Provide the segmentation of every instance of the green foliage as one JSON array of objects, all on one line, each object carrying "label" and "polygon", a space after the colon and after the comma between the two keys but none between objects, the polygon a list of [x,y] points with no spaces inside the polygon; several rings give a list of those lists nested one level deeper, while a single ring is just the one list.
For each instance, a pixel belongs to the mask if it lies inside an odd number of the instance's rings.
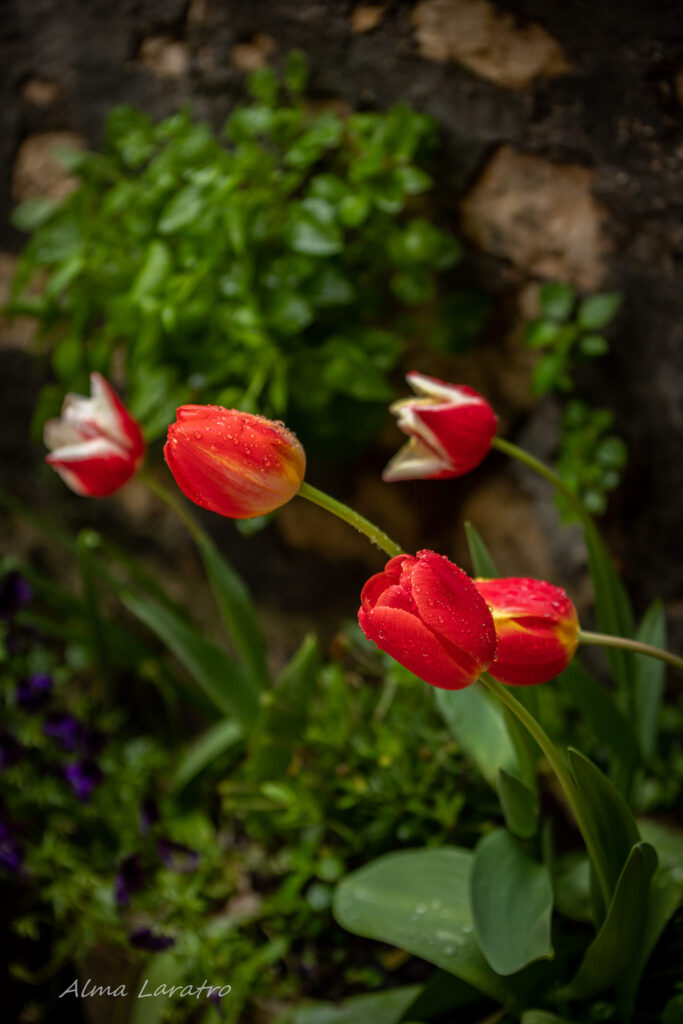
[{"label": "green foliage", "polygon": [[[540,288],[539,299],[542,315],[527,326],[525,338],[527,346],[540,351],[532,382],[533,393],[539,397],[552,393],[566,395],[576,390],[575,374],[584,361],[609,354],[609,339],[600,332],[609,325],[621,306],[622,298],[619,293],[599,293],[579,300],[572,286],[564,282],[548,282]],[[629,455],[624,441],[612,432],[613,416],[609,410],[594,407],[574,397],[566,403],[562,417],[557,468],[564,481],[583,501],[589,511],[600,514],[605,510],[608,493],[618,485]],[[567,503],[558,498],[564,513],[570,515]]]},{"label": "green foliage", "polygon": [[[356,113],[344,118],[329,109],[315,114],[302,98],[306,63],[301,54],[291,54],[282,85],[269,70],[261,69],[249,78],[250,103],[234,109],[224,128],[225,145],[183,111],[156,125],[133,107],[117,107],[108,116],[103,151],[74,159],[80,186],[61,206],[38,199],[15,210],[15,225],[34,232],[20,259],[9,311],[35,316],[61,388],[83,392],[90,369],[118,377],[125,371],[129,404],[150,438],[160,434],[181,402],[213,402],[285,418],[311,442],[350,444],[369,438],[393,393],[386,377],[400,359],[413,307],[436,302],[428,322],[411,325],[421,338],[447,348],[451,337],[478,332],[486,313],[476,295],[451,289],[448,301],[440,299],[442,273],[459,261],[462,247],[429,219],[422,195],[432,187],[432,179],[420,165],[434,142],[435,126],[429,118],[400,104],[383,113]],[[52,391],[39,408],[42,419],[55,409]]]}]

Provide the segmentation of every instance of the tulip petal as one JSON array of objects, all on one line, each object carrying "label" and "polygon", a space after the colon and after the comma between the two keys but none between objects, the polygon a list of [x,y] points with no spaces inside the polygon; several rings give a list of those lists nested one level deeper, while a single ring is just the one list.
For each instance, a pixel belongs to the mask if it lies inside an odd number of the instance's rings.
[{"label": "tulip petal", "polygon": [[359,622],[366,636],[377,643],[379,647],[424,681],[439,688],[451,690],[461,689],[473,682],[479,672],[472,674],[471,665],[460,664],[445,648],[428,628],[413,614],[400,608],[376,607],[371,613],[362,608],[359,613]]}]

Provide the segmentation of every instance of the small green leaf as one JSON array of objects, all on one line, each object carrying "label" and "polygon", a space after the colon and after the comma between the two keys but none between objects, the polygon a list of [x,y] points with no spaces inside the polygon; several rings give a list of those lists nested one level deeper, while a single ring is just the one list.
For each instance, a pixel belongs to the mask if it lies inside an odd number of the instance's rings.
[{"label": "small green leaf", "polygon": [[606,338],[602,335],[591,333],[582,337],[579,342],[579,347],[582,353],[586,356],[592,358],[598,357],[606,354],[609,350],[609,344]]},{"label": "small green leaf", "polygon": [[512,975],[535,960],[552,958],[551,923],[553,900],[552,886],[547,868],[531,859],[517,839],[501,828],[485,836],[477,846],[472,867],[470,887],[473,921],[478,942],[491,967],[502,976]]},{"label": "small green leaf", "polygon": [[564,352],[550,351],[541,357],[534,367],[532,375],[532,392],[537,397],[541,397],[553,390],[559,388],[566,368],[567,358]]},{"label": "small green leaf", "polygon": [[651,880],[657,864],[657,858],[654,848],[646,843],[638,843],[632,849],[620,875],[605,919],[597,935],[587,950],[573,980],[558,995],[563,998],[576,999],[589,999],[612,986],[629,967],[640,946],[647,920],[650,886]]},{"label": "small green leaf", "polygon": [[158,228],[162,234],[171,234],[192,223],[199,215],[203,206],[203,198],[201,190],[195,184],[189,184],[179,191],[170,201],[165,208],[159,220]]},{"label": "small green leaf", "polygon": [[552,346],[557,339],[563,334],[564,328],[556,322],[544,319],[539,319],[530,323],[525,333],[525,342],[528,347],[533,348],[543,348]]},{"label": "small green leaf", "polygon": [[431,177],[425,171],[413,166],[403,166],[395,169],[393,173],[398,180],[404,192],[409,195],[418,194],[428,190],[432,187],[433,182]]},{"label": "small green leaf", "polygon": [[295,95],[299,95],[305,90],[309,76],[309,63],[305,53],[301,50],[296,49],[291,51],[287,54],[285,65],[284,82],[286,88]]},{"label": "small green leaf", "polygon": [[568,318],[572,310],[576,297],[576,293],[570,284],[563,282],[548,282],[541,286],[539,294],[539,302],[544,313],[556,320],[563,321]]},{"label": "small green leaf", "polygon": [[489,967],[474,939],[469,896],[470,877],[473,855],[467,850],[445,846],[440,848],[398,852],[384,856],[347,876],[336,888],[333,908],[336,921],[353,933],[394,945],[443,968],[487,995],[507,1004],[509,994],[503,981]]},{"label": "small green leaf", "polygon": [[369,199],[365,194],[357,194],[346,196],[341,202],[338,209],[339,219],[342,224],[349,228],[356,228],[361,226],[367,218],[371,207]]},{"label": "small green leaf", "polygon": [[498,784],[498,793],[507,827],[513,834],[522,838],[532,838],[538,830],[539,811],[537,794],[529,788],[515,776],[500,768]]},{"label": "small green leaf", "polygon": [[599,330],[605,326],[612,320],[622,303],[622,297],[620,293],[602,293],[587,297],[580,304],[578,309],[577,320],[580,326],[587,330]]},{"label": "small green leaf", "polygon": [[15,207],[11,214],[10,218],[12,225],[20,231],[29,232],[34,231],[48,220],[61,205],[57,200],[45,196],[27,200]]},{"label": "small green leaf", "polygon": [[152,240],[148,245],[143,263],[134,281],[129,294],[132,302],[137,303],[159,290],[170,272],[172,264],[172,257],[169,249],[161,240]]},{"label": "small green leaf", "polygon": [[498,574],[497,569],[483,540],[471,522],[465,521],[465,528],[470,556],[473,566],[475,576],[481,578],[488,579],[497,578]]}]

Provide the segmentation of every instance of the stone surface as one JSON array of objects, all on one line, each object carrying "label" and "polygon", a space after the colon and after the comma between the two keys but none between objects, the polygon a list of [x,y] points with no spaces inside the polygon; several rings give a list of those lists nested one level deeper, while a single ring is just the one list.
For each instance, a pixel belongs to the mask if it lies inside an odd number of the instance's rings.
[{"label": "stone surface", "polygon": [[456,60],[476,74],[503,87],[513,89],[523,88],[538,77],[562,75],[571,69],[559,43],[540,25],[534,22],[519,23],[514,16],[499,9],[487,0],[422,0],[415,9],[412,17],[420,52],[423,56],[436,61]]},{"label": "stone surface", "polygon": [[566,280],[585,290],[598,289],[603,283],[607,269],[605,259],[610,246],[603,228],[607,213],[592,193],[596,176],[593,170],[575,164],[555,163],[539,156],[526,154],[506,145],[498,149],[489,160],[480,176],[461,204],[462,226],[467,236],[484,251],[508,260],[523,273]]},{"label": "stone surface", "polygon": [[69,195],[77,185],[77,181],[64,167],[60,161],[57,152],[60,147],[81,150],[86,149],[85,140],[74,132],[60,131],[53,131],[31,135],[23,141],[17,153],[12,176],[12,197],[17,202],[44,196],[61,200]]},{"label": "stone surface", "polygon": [[142,64],[156,76],[163,79],[181,79],[187,74],[189,67],[189,54],[187,44],[183,41],[179,40],[167,35],[154,35],[144,39],[140,46],[139,57]]},{"label": "stone surface", "polygon": [[385,5],[359,5],[353,9],[351,16],[351,27],[353,32],[357,34],[367,33],[377,27],[381,22],[385,12]]},{"label": "stone surface", "polygon": [[31,104],[37,107],[49,107],[58,99],[61,93],[61,86],[56,82],[37,77],[32,77],[26,81],[22,88],[22,98]]},{"label": "stone surface", "polygon": [[236,68],[243,71],[250,71],[266,65],[277,49],[277,45],[274,39],[265,33],[256,33],[250,40],[233,46],[230,51],[230,63]]}]

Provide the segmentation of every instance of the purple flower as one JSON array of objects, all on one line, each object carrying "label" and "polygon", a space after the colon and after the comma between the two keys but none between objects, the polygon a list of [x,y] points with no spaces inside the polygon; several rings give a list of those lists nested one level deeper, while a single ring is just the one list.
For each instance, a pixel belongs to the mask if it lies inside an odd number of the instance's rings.
[{"label": "purple flower", "polygon": [[16,703],[25,711],[34,712],[39,710],[48,702],[53,686],[52,677],[46,673],[33,673],[28,679],[18,685],[15,692]]},{"label": "purple flower", "polygon": [[29,583],[22,577],[18,571],[14,570],[7,573],[0,581],[0,619],[9,620],[23,607],[30,601],[33,595]]},{"label": "purple flower", "polygon": [[12,766],[19,761],[23,752],[23,748],[19,742],[12,736],[8,733],[2,733],[0,736],[0,770]]},{"label": "purple flower", "polygon": [[118,905],[125,906],[129,904],[131,895],[142,887],[144,880],[144,873],[139,855],[135,853],[126,857],[120,862],[114,885],[115,899]]},{"label": "purple flower", "polygon": [[166,950],[175,944],[175,939],[169,936],[165,936],[160,934],[155,934],[150,928],[140,928],[130,933],[129,940],[132,946],[152,952],[158,952]]},{"label": "purple flower", "polygon": [[88,802],[93,789],[103,780],[103,773],[94,760],[86,759],[70,763],[63,771],[75,794],[81,801]]},{"label": "purple flower", "polygon": [[43,727],[43,733],[58,742],[64,750],[72,752],[77,750],[87,755],[97,754],[102,748],[104,744],[104,737],[101,732],[87,728],[75,717],[66,713],[54,713],[46,717]]},{"label": "purple flower", "polygon": [[166,867],[178,873],[188,873],[197,869],[199,861],[199,853],[191,848],[163,837],[156,842],[156,852]]},{"label": "purple flower", "polygon": [[0,869],[8,872],[15,873],[19,872],[24,858],[24,851],[14,838],[10,830],[5,823],[0,820]]},{"label": "purple flower", "polygon": [[148,835],[152,828],[160,819],[160,814],[157,802],[152,798],[147,798],[141,803],[140,816],[140,822],[139,826],[141,835]]}]

